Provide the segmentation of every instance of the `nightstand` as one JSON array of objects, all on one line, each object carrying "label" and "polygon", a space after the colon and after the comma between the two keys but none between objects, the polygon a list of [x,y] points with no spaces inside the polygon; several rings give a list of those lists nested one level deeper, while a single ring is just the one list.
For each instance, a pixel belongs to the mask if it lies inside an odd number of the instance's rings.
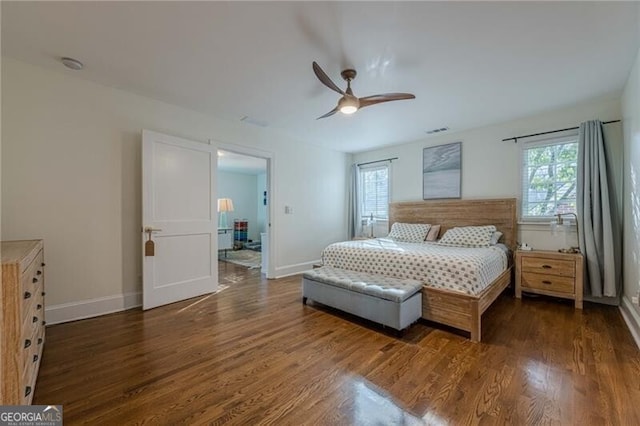
[{"label": "nightstand", "polygon": [[515,255],[516,275],[516,283],[515,292],[516,298],[521,298],[522,292],[533,293],[574,300],[576,309],[583,309],[583,256],[579,253],[564,253],[538,250],[526,251],[518,250]]}]

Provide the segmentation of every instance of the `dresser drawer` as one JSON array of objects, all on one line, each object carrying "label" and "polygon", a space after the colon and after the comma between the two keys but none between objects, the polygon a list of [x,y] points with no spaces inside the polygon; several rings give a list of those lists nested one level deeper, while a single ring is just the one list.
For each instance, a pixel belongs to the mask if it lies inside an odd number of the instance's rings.
[{"label": "dresser drawer", "polygon": [[522,257],[522,271],[525,272],[541,273],[567,277],[575,277],[575,262],[571,260],[552,259],[540,257]]},{"label": "dresser drawer", "polygon": [[575,288],[575,281],[573,277],[557,276],[527,272],[523,272],[521,276],[521,286],[523,291],[527,291],[527,288],[541,290],[556,293],[565,293],[570,295],[574,294]]}]

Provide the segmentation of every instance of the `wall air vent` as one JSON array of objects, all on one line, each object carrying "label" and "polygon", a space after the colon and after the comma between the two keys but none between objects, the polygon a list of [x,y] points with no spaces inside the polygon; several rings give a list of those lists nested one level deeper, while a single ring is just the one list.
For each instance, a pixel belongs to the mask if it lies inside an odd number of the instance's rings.
[{"label": "wall air vent", "polygon": [[441,127],[443,128],[438,128],[426,131],[427,134],[434,134],[447,131],[448,129],[449,131],[449,127]]}]

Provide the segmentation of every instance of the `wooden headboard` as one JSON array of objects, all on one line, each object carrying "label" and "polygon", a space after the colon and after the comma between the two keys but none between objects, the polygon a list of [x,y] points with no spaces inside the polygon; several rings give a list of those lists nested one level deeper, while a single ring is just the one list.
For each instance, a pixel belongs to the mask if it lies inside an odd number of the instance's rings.
[{"label": "wooden headboard", "polygon": [[394,222],[413,223],[428,223],[434,225],[441,225],[440,236],[447,230],[453,227],[462,226],[495,225],[497,229],[503,233],[502,242],[513,250],[516,246],[517,233],[516,202],[515,198],[499,199],[447,200],[404,202],[397,202],[389,204],[389,228]]}]

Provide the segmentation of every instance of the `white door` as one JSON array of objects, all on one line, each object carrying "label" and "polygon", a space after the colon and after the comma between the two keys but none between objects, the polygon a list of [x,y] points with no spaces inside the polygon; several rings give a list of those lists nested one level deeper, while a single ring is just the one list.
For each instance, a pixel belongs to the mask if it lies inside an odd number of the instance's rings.
[{"label": "white door", "polygon": [[153,229],[151,237],[154,247],[154,256],[145,255],[145,245],[150,235],[144,231],[142,237],[143,263],[143,309],[148,309],[213,292],[217,289],[217,211],[213,207],[215,169],[218,155],[213,146],[144,130],[142,140],[142,188],[143,202],[142,209],[143,229]]}]

